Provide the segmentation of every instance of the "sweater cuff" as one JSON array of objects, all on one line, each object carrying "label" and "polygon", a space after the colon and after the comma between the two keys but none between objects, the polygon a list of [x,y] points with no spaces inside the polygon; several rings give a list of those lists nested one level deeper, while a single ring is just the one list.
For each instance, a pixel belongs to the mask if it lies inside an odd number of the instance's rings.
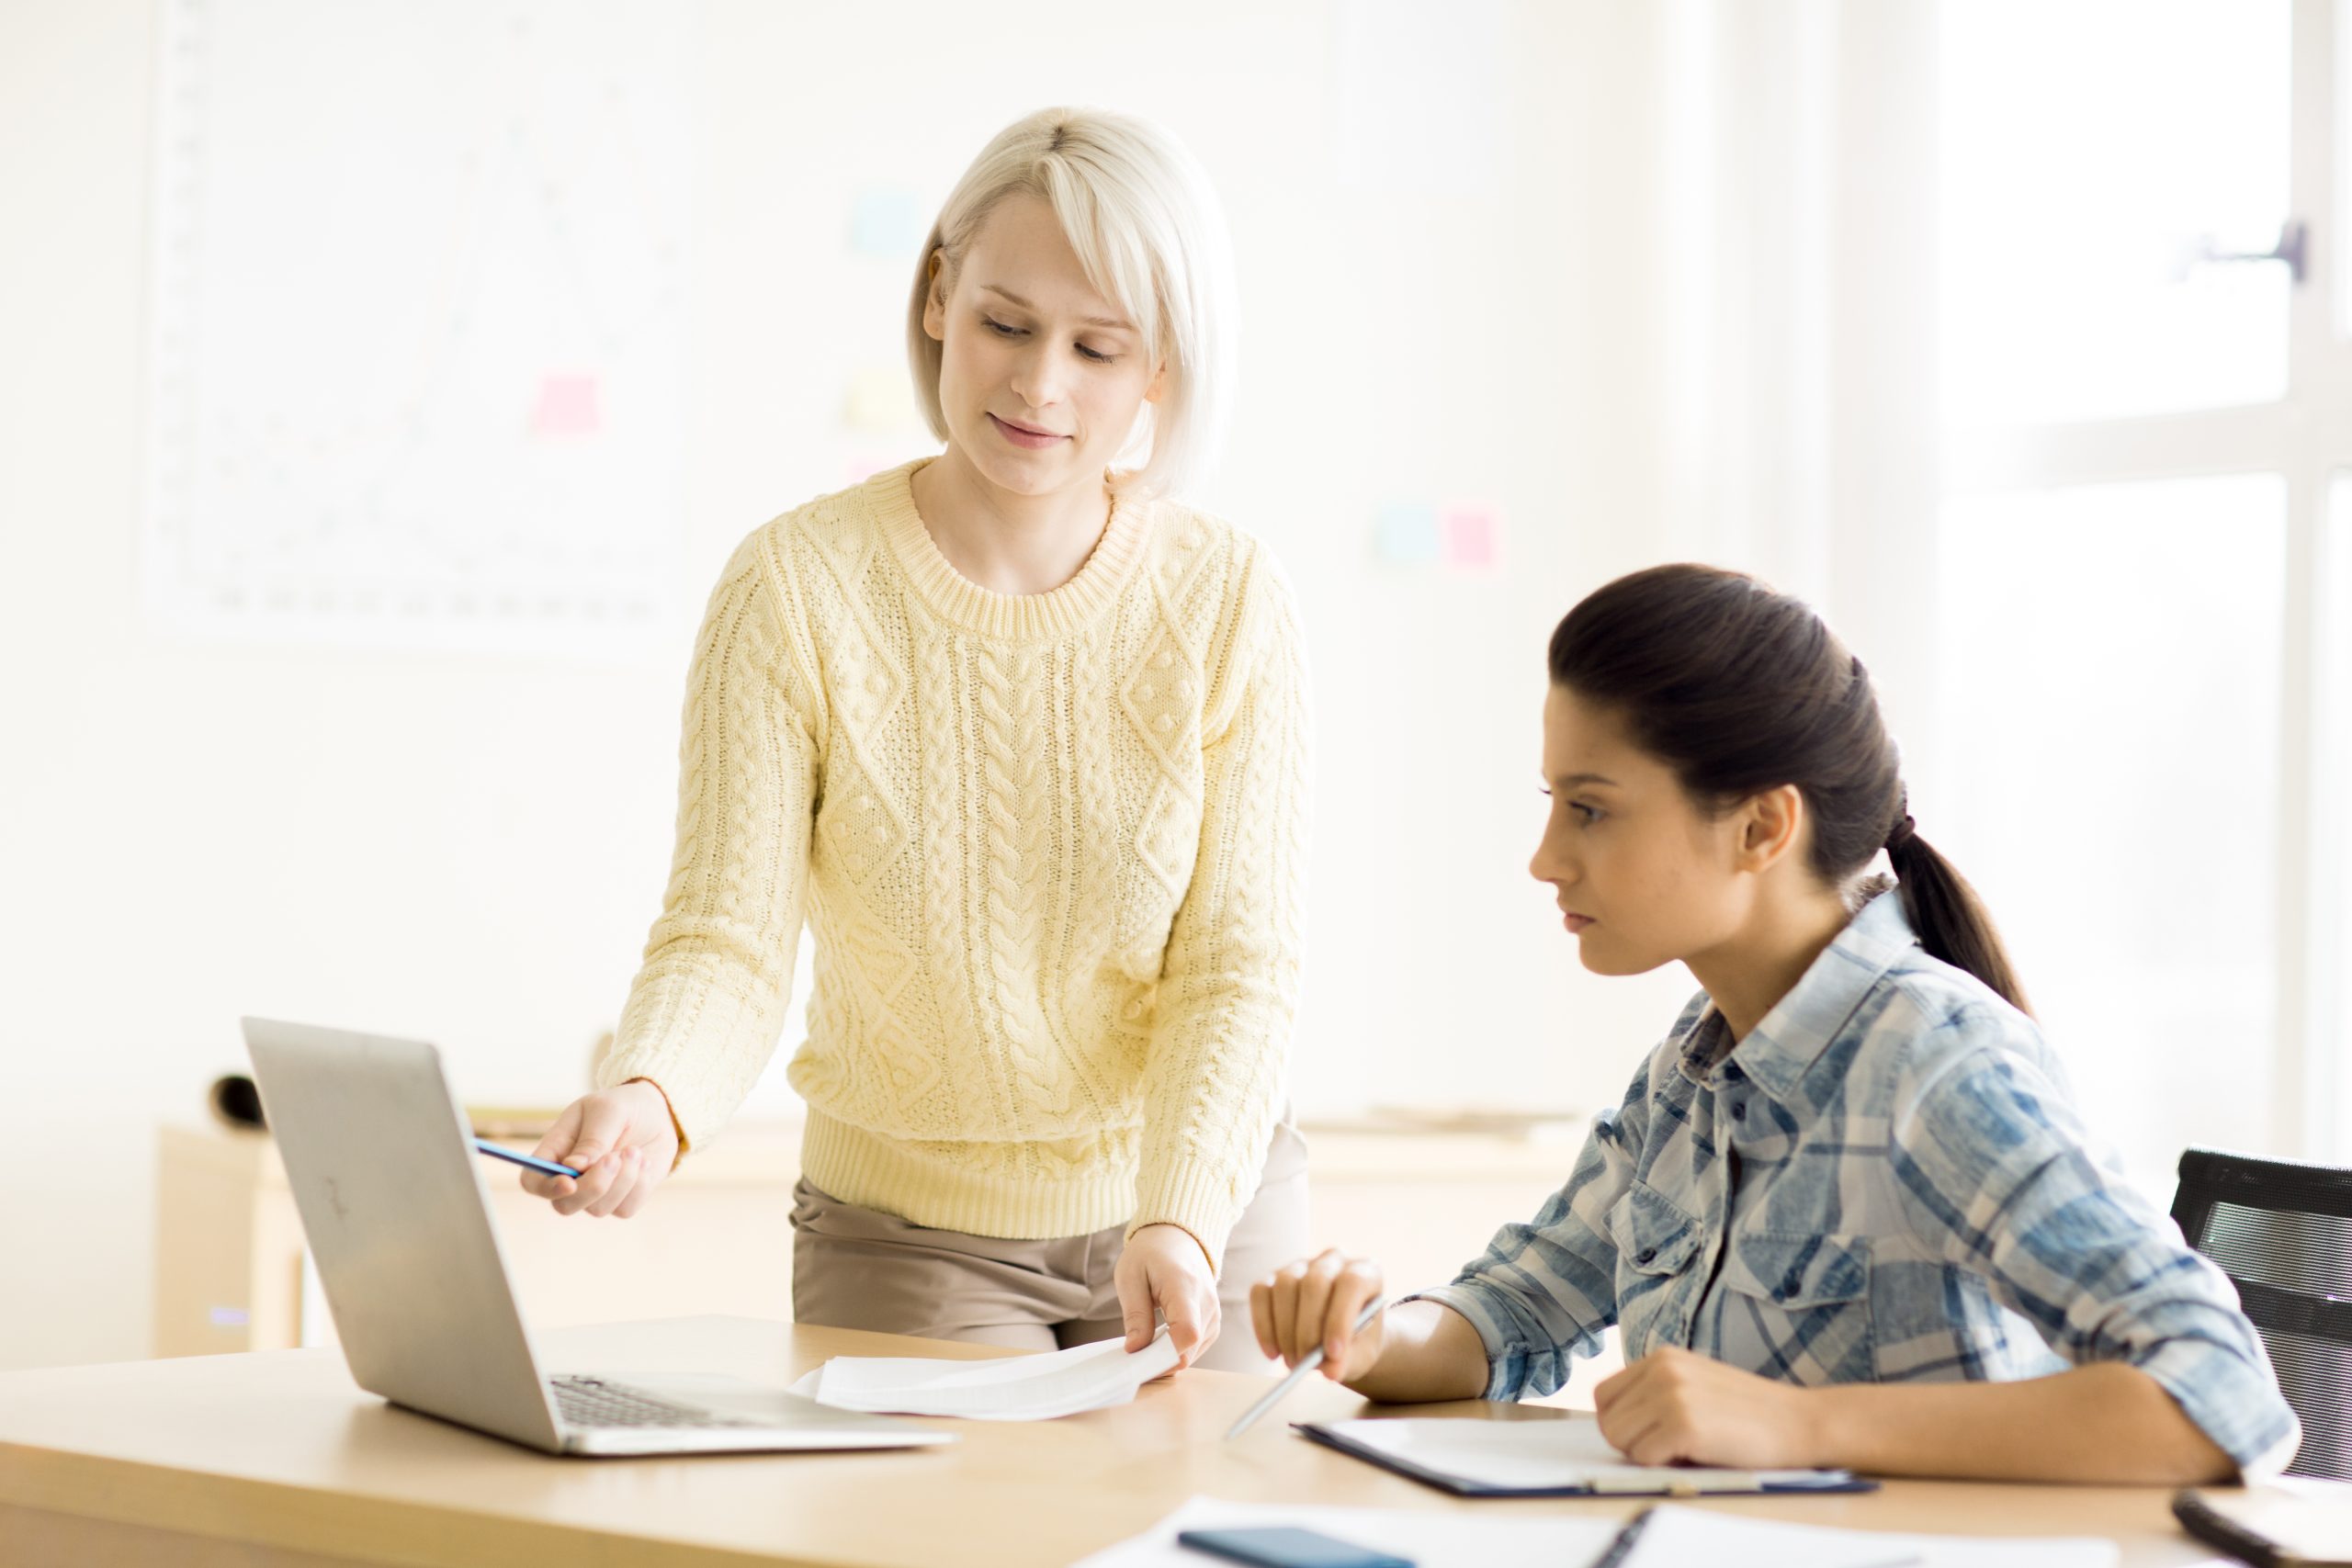
[{"label": "sweater cuff", "polygon": [[696,1054],[690,1043],[681,1042],[663,1047],[641,1043],[613,1051],[595,1063],[590,1079],[596,1089],[610,1089],[632,1080],[650,1081],[662,1091],[680,1137],[681,1151],[706,1146],[720,1133],[741,1095],[728,1098],[724,1089],[714,1090],[709,1067],[693,1059]]},{"label": "sweater cuff", "polygon": [[676,1147],[670,1171],[673,1173],[692,1146],[668,1092],[660,1082],[649,1077],[639,1076],[624,1079],[625,1083],[644,1082],[654,1088],[663,1100],[667,1112],[672,1122]]},{"label": "sweater cuff", "polygon": [[1137,1230],[1155,1224],[1173,1224],[1190,1234],[1208,1255],[1214,1270],[1221,1270],[1225,1246],[1240,1213],[1228,1176],[1210,1166],[1186,1162],[1155,1171],[1147,1168],[1139,1177],[1136,1210],[1125,1234],[1130,1239]]}]

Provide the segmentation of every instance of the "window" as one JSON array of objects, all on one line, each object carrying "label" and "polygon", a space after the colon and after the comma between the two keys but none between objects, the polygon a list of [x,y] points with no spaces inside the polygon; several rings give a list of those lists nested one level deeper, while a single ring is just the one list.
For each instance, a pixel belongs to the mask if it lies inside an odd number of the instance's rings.
[{"label": "window", "polygon": [[2336,172],[2352,164],[2337,125],[2346,0],[1973,0],[1942,8],[1940,222],[1946,483],[1938,548],[1939,691],[1917,804],[1921,828],[1984,891],[2097,1130],[2120,1145],[2142,1186],[2168,1197],[2180,1148],[2197,1145],[2352,1159],[2352,1071],[2345,1071],[2352,838],[2329,820],[2352,795],[2352,348],[2341,333],[2352,265],[2326,260],[2343,212]]}]

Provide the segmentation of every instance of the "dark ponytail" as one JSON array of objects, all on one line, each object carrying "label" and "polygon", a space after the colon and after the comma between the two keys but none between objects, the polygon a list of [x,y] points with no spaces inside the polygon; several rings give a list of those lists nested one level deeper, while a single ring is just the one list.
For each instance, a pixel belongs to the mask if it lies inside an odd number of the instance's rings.
[{"label": "dark ponytail", "polygon": [[1743,574],[1696,565],[1670,565],[1626,575],[1589,595],[1559,624],[1549,647],[1550,679],[1619,716],[1638,746],[1671,767],[1694,803],[1715,812],[1784,784],[1797,787],[1815,824],[1810,866],[1826,886],[1845,889],[1884,848],[1898,881],[1906,917],[1928,953],[1972,974],[2019,1010],[2031,1011],[1988,912],[1964,877],[1915,831],[1894,745],[1885,730],[1868,674],[1808,606]]}]

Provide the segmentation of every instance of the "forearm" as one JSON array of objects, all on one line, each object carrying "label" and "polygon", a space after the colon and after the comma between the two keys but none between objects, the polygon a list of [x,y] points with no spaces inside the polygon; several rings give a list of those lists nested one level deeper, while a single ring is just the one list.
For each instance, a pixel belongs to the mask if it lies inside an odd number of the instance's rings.
[{"label": "forearm", "polygon": [[2196,1484],[2234,1477],[2237,1468],[2154,1379],[2131,1366],[2106,1362],[2025,1382],[1941,1384],[1853,1384],[1802,1391],[1809,1410],[1814,1463],[1874,1474],[2079,1483]]},{"label": "forearm", "polygon": [[1477,1331],[1461,1314],[1436,1302],[1414,1301],[1386,1311],[1380,1357],[1368,1371],[1344,1385],[1378,1403],[1403,1404],[1479,1398],[1490,1382],[1487,1356]]}]

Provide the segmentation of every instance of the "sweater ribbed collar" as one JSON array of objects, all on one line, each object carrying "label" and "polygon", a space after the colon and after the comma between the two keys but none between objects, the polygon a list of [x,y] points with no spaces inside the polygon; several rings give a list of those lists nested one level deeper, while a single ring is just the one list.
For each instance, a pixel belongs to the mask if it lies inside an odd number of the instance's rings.
[{"label": "sweater ribbed collar", "polygon": [[1150,508],[1114,493],[1110,517],[1096,547],[1071,580],[1042,594],[1004,594],[976,584],[959,573],[939,550],[916,510],[910,483],[913,474],[934,458],[923,457],[876,475],[868,482],[868,495],[887,541],[922,602],[944,621],[985,637],[1014,640],[1048,639],[1081,630],[1114,603],[1141,558],[1150,529]]}]

